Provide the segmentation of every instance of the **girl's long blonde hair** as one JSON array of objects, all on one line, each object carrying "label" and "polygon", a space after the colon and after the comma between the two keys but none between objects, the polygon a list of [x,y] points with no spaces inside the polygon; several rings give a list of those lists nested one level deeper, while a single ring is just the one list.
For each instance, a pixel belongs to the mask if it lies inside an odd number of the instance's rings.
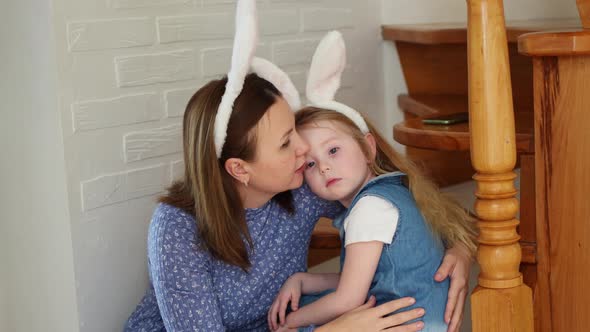
[{"label": "girl's long blonde hair", "polygon": [[[371,123],[365,118],[371,134],[374,136],[377,148],[375,157],[369,167],[376,176],[396,171],[400,171],[406,174],[409,182],[409,188],[421,212],[435,234],[440,235],[447,247],[451,247],[459,243],[463,244],[473,256],[477,248],[476,240],[477,228],[474,218],[469,215],[466,210],[453,199],[440,191],[436,185],[424,175],[415,164],[400,154],[382,137]],[[338,112],[314,107],[307,107],[296,113],[296,126],[300,127],[323,121],[333,121],[344,126],[358,143],[366,157],[371,160],[371,151],[365,140],[365,136],[349,118]]]}]

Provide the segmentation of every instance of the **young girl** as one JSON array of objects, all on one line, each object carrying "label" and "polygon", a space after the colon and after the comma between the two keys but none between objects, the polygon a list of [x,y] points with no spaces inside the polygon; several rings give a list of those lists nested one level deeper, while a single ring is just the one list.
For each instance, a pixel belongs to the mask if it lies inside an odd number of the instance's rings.
[{"label": "young girl", "polygon": [[[406,296],[416,299],[414,307],[424,308],[424,331],[447,331],[444,313],[449,286],[448,281],[436,282],[430,277],[438,269],[444,254],[443,240],[452,243],[462,243],[471,250],[475,250],[475,224],[460,205],[440,193],[435,185],[422,176],[412,164],[397,153],[358,112],[345,105],[332,101],[339,84],[334,79],[339,79],[344,61],[331,72],[327,59],[338,60],[343,52],[343,43],[339,34],[327,36],[320,44],[312,62],[307,89],[308,98],[315,107],[307,107],[295,114],[297,130],[311,147],[306,155],[305,180],[313,192],[321,198],[340,202],[347,210],[334,219],[334,224],[340,231],[343,246],[340,274],[322,274],[298,273],[290,277],[282,287],[269,312],[269,325],[273,330],[278,328],[277,315],[281,325],[292,328],[324,323],[356,307],[372,295],[381,303]],[[291,302],[291,313],[285,318],[288,302]],[[299,299],[301,294],[314,294],[302,297],[300,306]]]}]

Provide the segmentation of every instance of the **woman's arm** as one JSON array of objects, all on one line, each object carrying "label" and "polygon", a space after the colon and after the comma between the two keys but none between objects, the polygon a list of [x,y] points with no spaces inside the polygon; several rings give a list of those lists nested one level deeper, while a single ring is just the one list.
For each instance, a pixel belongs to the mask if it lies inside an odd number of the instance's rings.
[{"label": "woman's arm", "polygon": [[359,331],[370,332],[386,330],[392,332],[406,332],[419,331],[424,327],[424,323],[420,321],[405,325],[405,323],[420,317],[424,315],[424,310],[420,308],[410,310],[390,315],[389,314],[403,308],[414,304],[415,300],[411,298],[403,298],[384,303],[374,308],[375,299],[372,295],[369,300],[363,305],[322,326],[316,328],[314,332],[354,332]]},{"label": "woman's arm", "polygon": [[439,282],[444,280],[450,276],[450,286],[448,295],[448,299],[445,311],[445,321],[448,325],[448,332],[458,332],[462,322],[464,306],[467,295],[469,291],[469,279],[470,269],[473,262],[473,258],[469,251],[466,247],[459,243],[446,251],[443,261],[441,265],[434,276],[435,280]]},{"label": "woman's arm", "polygon": [[310,222],[316,223],[319,218],[324,217],[331,219],[334,219],[338,214],[342,213],[345,209],[338,201],[329,201],[321,198],[314,194],[305,182],[301,187],[293,191],[295,208],[306,212]]},{"label": "woman's arm", "polygon": [[214,289],[209,271],[211,257],[199,247],[195,233],[196,226],[193,219],[170,208],[162,213],[155,212],[148,236],[148,257],[150,261],[150,273],[160,313],[167,331],[191,331],[195,330],[218,331],[224,331],[217,296],[212,293]]},{"label": "woman's arm", "polygon": [[396,332],[411,332],[421,330],[424,326],[423,322],[416,322],[409,324],[405,324],[406,322],[417,319],[424,315],[424,309],[418,308],[394,314],[390,314],[415,303],[414,298],[403,298],[384,303],[374,308],[376,301],[374,296],[371,296],[365,304],[353,310],[322,326],[316,328],[312,327],[301,329],[291,329],[285,326],[279,328],[276,332],[295,332],[299,331],[312,332],[354,332],[358,331],[369,332],[385,331]]},{"label": "woman's arm", "polygon": [[378,241],[352,243],[346,247],[346,257],[338,285],[336,291],[325,296],[313,303],[297,310],[288,315],[287,320],[287,326],[292,327],[296,327],[305,326],[313,324],[323,324],[341,315],[346,312],[354,309],[361,305],[365,300],[367,296],[369,288],[378,264],[383,246],[383,243]]}]

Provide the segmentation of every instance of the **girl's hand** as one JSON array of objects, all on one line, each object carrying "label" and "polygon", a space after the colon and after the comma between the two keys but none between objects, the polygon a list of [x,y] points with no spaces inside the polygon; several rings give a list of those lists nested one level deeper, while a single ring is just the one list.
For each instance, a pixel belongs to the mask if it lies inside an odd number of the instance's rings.
[{"label": "girl's hand", "polygon": [[445,321],[448,325],[448,332],[458,332],[462,322],[463,316],[463,311],[469,285],[468,283],[470,270],[472,262],[472,258],[467,249],[459,244],[447,250],[442,263],[435,275],[435,280],[441,282],[450,276],[450,285],[445,313],[444,317]]},{"label": "girl's hand", "polygon": [[413,304],[415,300],[411,298],[403,298],[385,303],[373,308],[376,302],[374,296],[371,296],[369,300],[363,305],[351,311],[328,323],[315,329],[316,332],[332,332],[365,331],[370,332],[375,331],[408,332],[421,330],[424,326],[424,322],[416,322],[406,325],[401,325],[409,321],[420,317],[424,315],[424,310],[420,308],[414,309],[384,317],[390,313]]},{"label": "girl's hand", "polygon": [[297,273],[286,279],[288,280],[284,283],[269,310],[267,319],[270,330],[273,331],[277,330],[280,326],[285,325],[285,317],[288,303],[291,302],[291,310],[295,312],[298,308],[299,300],[301,296],[302,281],[301,274]]}]

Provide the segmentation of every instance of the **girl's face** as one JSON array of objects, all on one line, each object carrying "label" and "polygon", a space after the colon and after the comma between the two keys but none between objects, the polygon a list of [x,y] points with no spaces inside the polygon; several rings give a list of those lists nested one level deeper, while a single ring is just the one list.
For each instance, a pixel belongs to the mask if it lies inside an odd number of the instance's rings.
[{"label": "girl's face", "polygon": [[340,201],[347,208],[356,194],[370,179],[374,177],[369,167],[370,162],[364,154],[356,140],[340,126],[332,121],[323,120],[299,128],[299,132],[306,142],[310,145],[310,149],[305,156],[306,165],[304,173],[306,181],[314,193],[323,199]]},{"label": "girl's face", "polygon": [[286,101],[279,97],[257,124],[257,143],[255,160],[248,163],[250,178],[248,186],[250,195],[258,195],[262,198],[271,197],[282,192],[300,187],[303,182],[303,173],[305,158],[305,153],[309,150],[309,146],[303,140],[295,129],[294,114]]}]

